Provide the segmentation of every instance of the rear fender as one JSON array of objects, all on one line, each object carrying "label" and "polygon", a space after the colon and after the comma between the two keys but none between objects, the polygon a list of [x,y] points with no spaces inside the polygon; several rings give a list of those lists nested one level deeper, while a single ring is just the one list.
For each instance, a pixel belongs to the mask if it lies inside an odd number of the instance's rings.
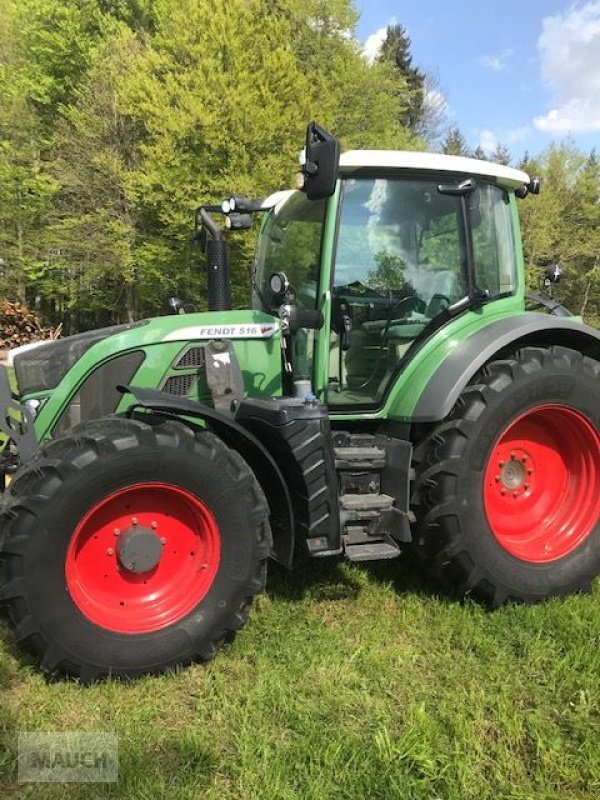
[{"label": "rear fender", "polygon": [[295,526],[291,500],[286,482],[275,460],[255,436],[238,423],[210,407],[189,399],[159,391],[132,386],[120,386],[121,392],[132,394],[136,402],[129,407],[128,414],[138,407],[155,411],[195,428],[187,418],[191,417],[204,421],[227,445],[240,454],[253,470],[263,490],[270,508],[270,519],[273,536],[272,557],[284,566],[290,568],[293,560],[295,533]]},{"label": "rear fender", "polygon": [[515,350],[528,345],[546,346],[560,345],[574,349],[600,360],[600,332],[573,319],[534,313],[526,313],[494,321],[478,330],[462,342],[443,360],[426,385],[415,407],[411,422],[436,422],[445,419],[450,413],[464,388],[485,364],[509,350]]}]

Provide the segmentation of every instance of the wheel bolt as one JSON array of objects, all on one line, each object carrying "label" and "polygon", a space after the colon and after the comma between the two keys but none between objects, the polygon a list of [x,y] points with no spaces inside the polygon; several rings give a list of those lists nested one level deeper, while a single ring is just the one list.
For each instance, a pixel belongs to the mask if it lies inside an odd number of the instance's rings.
[{"label": "wheel bolt", "polygon": [[502,488],[501,491],[501,495],[504,496],[507,494],[507,490],[504,488]]},{"label": "wheel bolt", "polygon": [[120,534],[120,529],[118,528],[114,528],[113,532],[115,536],[119,536]]},{"label": "wheel bolt", "polygon": [[160,540],[163,545],[166,544],[166,538],[162,536]]},{"label": "wheel bolt", "polygon": [[138,524],[138,520],[137,517],[132,517],[131,520],[132,525],[134,525],[134,526]]},{"label": "wheel bolt", "polygon": [[501,469],[505,466],[505,462],[504,461],[501,461],[499,462],[499,466]]},{"label": "wheel bolt", "polygon": [[516,456],[515,452],[513,450],[510,455],[511,459],[511,460],[515,460]]},{"label": "wheel bolt", "polygon": [[526,483],[524,485],[524,490],[527,491],[530,489],[530,485]]},{"label": "wheel bolt", "polygon": [[107,555],[112,556],[113,556],[115,551],[113,551],[115,550],[111,547],[107,549]]},{"label": "wheel bolt", "polygon": [[151,523],[151,527],[152,529],[156,529],[158,527],[158,523],[156,521],[152,521]]},{"label": "wheel bolt", "polygon": [[518,498],[518,492],[514,491],[516,492],[513,492],[513,498]]},{"label": "wheel bolt", "polygon": [[499,483],[501,479],[499,475],[498,475],[496,476],[495,477],[495,482],[498,483]]},{"label": "wheel bolt", "polygon": [[204,570],[209,568],[207,563],[204,563],[200,565],[200,569]]},{"label": "wheel bolt", "polygon": [[533,468],[532,470],[531,468],[527,470],[527,474],[530,475],[534,474],[533,473]]},{"label": "wheel bolt", "polygon": [[522,460],[523,464],[524,462],[525,464],[528,459],[528,456],[526,455],[524,455],[521,460]]}]

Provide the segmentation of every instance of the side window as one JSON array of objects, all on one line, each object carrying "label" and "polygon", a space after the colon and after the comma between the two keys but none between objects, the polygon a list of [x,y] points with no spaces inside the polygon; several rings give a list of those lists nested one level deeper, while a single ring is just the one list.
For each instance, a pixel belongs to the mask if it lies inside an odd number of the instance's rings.
[{"label": "side window", "polygon": [[277,214],[272,214],[260,238],[257,262],[260,266],[260,288],[262,295],[266,300],[270,300],[269,278],[272,273],[278,271],[284,271],[296,291],[298,302],[306,308],[315,308],[317,303],[317,287],[319,275],[322,237],[326,206],[326,200],[312,201],[307,200],[304,195],[298,192],[291,197]]},{"label": "side window", "polygon": [[479,185],[470,202],[476,281],[478,288],[488,290],[492,296],[514,292],[516,281],[515,249],[510,202],[507,192],[495,185]]}]

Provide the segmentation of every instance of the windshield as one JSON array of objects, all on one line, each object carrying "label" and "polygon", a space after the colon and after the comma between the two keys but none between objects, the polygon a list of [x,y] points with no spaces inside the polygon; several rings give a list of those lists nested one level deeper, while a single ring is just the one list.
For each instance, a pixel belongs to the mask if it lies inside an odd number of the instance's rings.
[{"label": "windshield", "polygon": [[305,308],[316,309],[322,239],[327,200],[309,201],[304,194],[298,191],[292,194],[283,205],[269,215],[259,239],[254,270],[253,306],[270,312],[272,293],[269,286],[269,278],[275,272],[284,272],[297,293],[297,302]]}]

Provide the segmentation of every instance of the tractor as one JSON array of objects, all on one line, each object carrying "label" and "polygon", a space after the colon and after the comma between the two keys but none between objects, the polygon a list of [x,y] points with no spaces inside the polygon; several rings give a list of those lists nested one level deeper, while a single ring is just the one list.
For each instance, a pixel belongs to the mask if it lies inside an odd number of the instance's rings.
[{"label": "tractor", "polygon": [[[539,180],[513,168],[467,158],[419,152],[341,151],[338,140],[316,123],[308,125],[299,188],[256,200],[238,194],[196,210],[196,236],[206,256],[208,312],[164,315],[16,349],[0,372],[1,426],[6,440],[1,466],[10,481],[3,495],[0,531],[0,599],[18,645],[34,655],[45,673],[72,675],[85,684],[107,675],[133,677],[207,660],[245,624],[253,598],[264,590],[269,558],[290,569],[314,559],[389,560],[407,553],[442,589],[489,604],[530,603],[589,589],[600,568],[600,335],[547,295],[538,294],[532,311],[526,293],[517,204],[540,190]],[[228,230],[245,230],[260,216],[249,309],[231,309]],[[559,269],[549,268],[545,283],[557,281]]]}]

